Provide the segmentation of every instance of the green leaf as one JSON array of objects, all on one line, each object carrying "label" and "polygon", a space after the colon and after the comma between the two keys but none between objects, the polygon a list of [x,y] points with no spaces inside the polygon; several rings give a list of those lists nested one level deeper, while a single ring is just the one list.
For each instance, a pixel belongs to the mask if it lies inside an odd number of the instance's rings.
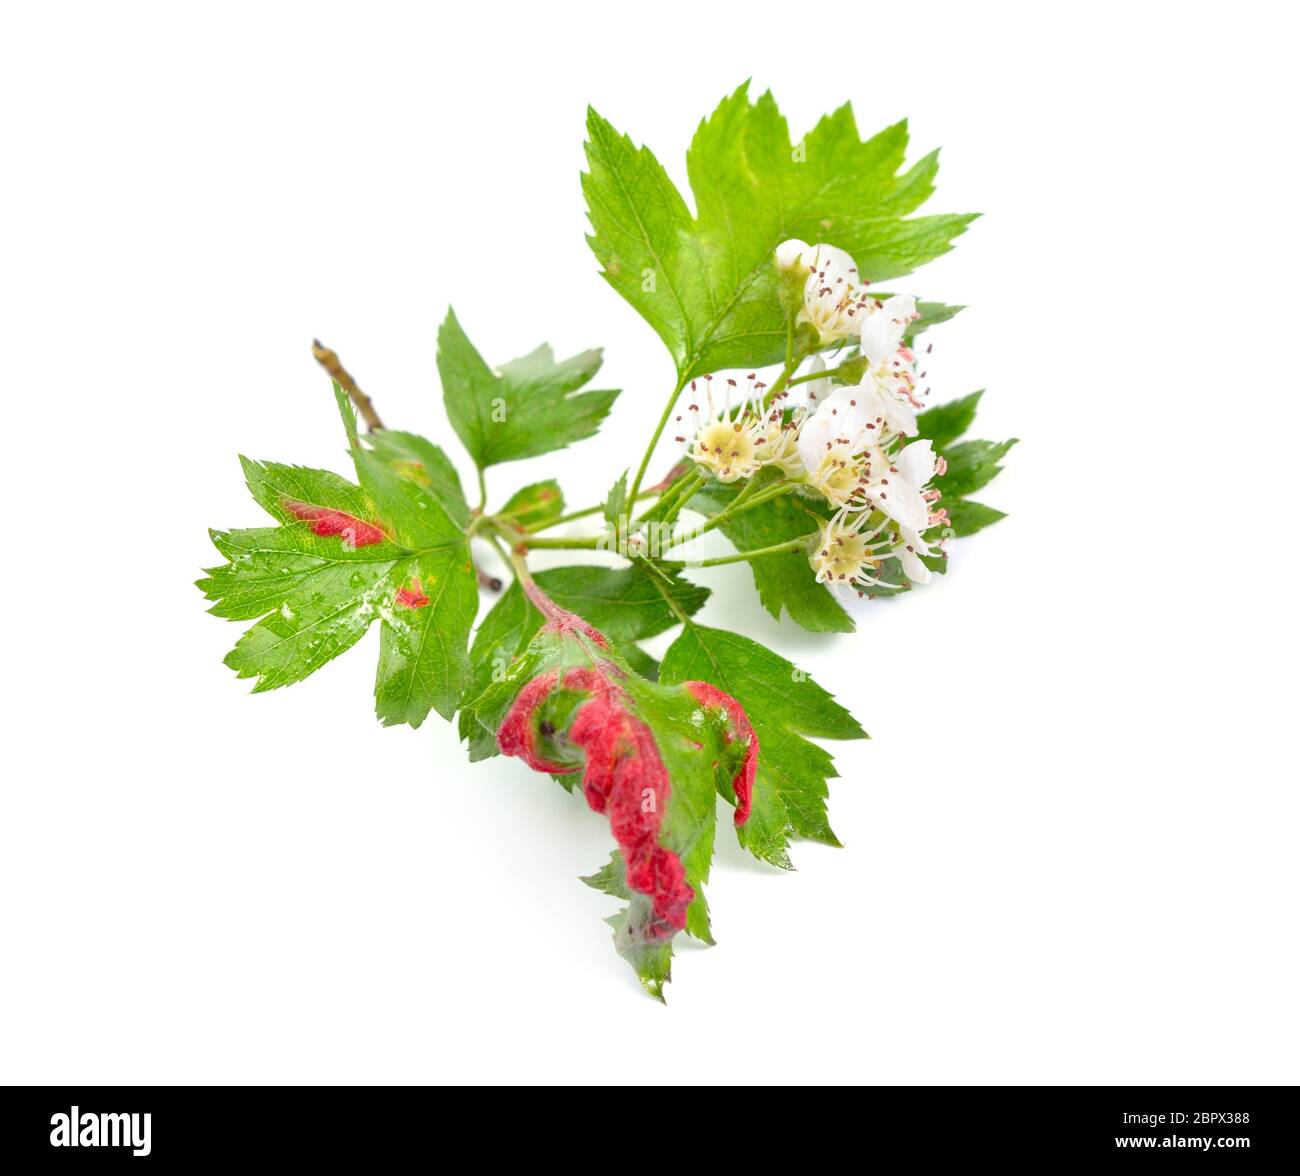
[{"label": "green leaf", "polygon": [[918,336],[932,327],[950,320],[967,307],[960,305],[948,305],[936,302],[920,301],[916,304],[920,317],[911,324],[905,333],[904,338],[909,344]]},{"label": "green leaf", "polygon": [[299,521],[284,505],[289,502],[298,502],[325,510],[335,510],[360,518],[366,517],[371,505],[358,486],[329,471],[269,462],[260,463],[240,455],[240,460],[247,486],[255,500],[278,522],[289,523]]},{"label": "green leaf", "polygon": [[468,524],[470,513],[455,466],[442,449],[417,434],[385,429],[368,434],[364,441],[380,459],[386,462],[398,473],[428,490],[437,500],[452,520],[462,528]]},{"label": "green leaf", "polygon": [[[828,588],[817,582],[807,556],[797,551],[766,556],[749,564],[763,607],[778,620],[783,610],[800,626],[814,632],[852,632],[856,625]],[[789,495],[775,498],[720,525],[719,529],[738,551],[753,551],[805,536],[819,527],[821,519],[801,496]],[[690,507],[712,517],[725,507],[738,491],[711,482],[691,499]],[[758,476],[766,481],[771,475],[766,472]]]},{"label": "green leaf", "polygon": [[375,454],[360,448],[352,453],[360,483],[392,538],[407,550],[436,549],[465,543],[465,535],[431,493],[399,473]]},{"label": "green leaf", "polygon": [[547,344],[493,371],[468,339],[451,309],[439,331],[437,361],[443,387],[444,402],[451,424],[479,468],[554,451],[594,434],[617,396],[618,390],[593,390],[578,392],[595,374],[601,363],[601,351],[591,350],[558,362]]},{"label": "green leaf", "polygon": [[275,527],[210,533],[226,564],[210,569],[198,583],[219,617],[258,621],[239,640],[225,662],[242,677],[255,679],[255,693],[300,681],[353,645],[378,618],[383,624],[376,694],[379,716],[385,723],[406,722],[418,727],[432,707],[450,719],[468,682],[467,640],[477,606],[477,589],[466,536],[428,490],[398,474],[378,453],[357,449],[353,452],[365,489],[326,471],[241,460],[253,495],[282,525]]},{"label": "green leaf", "polygon": [[942,451],[947,463],[947,472],[934,480],[934,486],[943,493],[945,501],[949,496],[964,497],[986,485],[1002,468],[999,462],[1017,442],[1016,437],[1003,442],[979,440],[962,442]]},{"label": "green leaf", "polygon": [[[561,607],[577,613],[603,632],[643,677],[651,678],[658,665],[633,643],[667,630],[679,621],[643,564],[637,563],[619,569],[580,564],[536,572],[536,584]],[[487,689],[492,680],[503,677],[514,659],[526,648],[542,624],[542,615],[529,603],[517,584],[513,582],[479,624],[471,651],[472,683],[467,695],[472,698]],[[676,576],[660,580],[679,608],[691,616],[701,608],[709,596],[709,590]],[[474,723],[468,710],[460,715],[460,735],[469,741],[470,760],[477,760],[498,754],[493,734]]]},{"label": "green leaf", "polygon": [[209,612],[229,620],[255,620],[286,603],[293,606],[318,594],[337,595],[341,586],[358,574],[367,578],[377,569],[392,568],[405,553],[387,542],[358,549],[342,544],[334,537],[317,537],[304,526],[208,532],[215,546],[228,563],[211,569],[197,584],[213,604]]},{"label": "green leaf", "polygon": [[637,673],[651,681],[657,681],[659,677],[660,663],[637,644],[624,641],[617,644],[620,650],[628,662]]},{"label": "green leaf", "polygon": [[788,850],[790,837],[798,836],[838,846],[826,816],[827,779],[836,775],[831,756],[803,736],[838,739],[867,738],[857,721],[824,690],[790,662],[743,635],[693,624],[686,625],[664,657],[660,679],[665,683],[706,679],[741,703],[760,742],[757,779],[750,818],[736,830],[740,842],[756,856],[782,868],[791,868]]},{"label": "green leaf", "polygon": [[917,417],[919,437],[931,439],[937,451],[943,451],[969,429],[974,419],[977,407],[984,391],[980,390],[962,398],[927,409]]},{"label": "green leaf", "polygon": [[932,440],[935,448],[948,462],[947,472],[933,483],[942,493],[941,505],[948,511],[952,533],[960,537],[972,534],[1005,517],[1005,513],[963,497],[986,485],[1002,468],[999,462],[1018,440],[1013,438],[1003,442],[973,441],[954,444],[972,425],[983,389],[962,398],[927,409],[918,416],[919,435]]},{"label": "green leaf", "polygon": [[540,526],[562,516],[565,506],[565,499],[557,481],[552,478],[522,488],[513,495],[496,515],[507,519],[516,526],[527,529]]},{"label": "green leaf", "polygon": [[796,147],[770,92],[751,102],[745,84],[728,96],[699,128],[688,152],[687,171],[695,206],[694,215],[649,148],[638,148],[592,109],[588,113],[587,173],[582,177],[592,231],[589,241],[607,280],[650,324],[671,352],[681,383],[704,372],[766,365],[783,360],[787,328],[778,304],[772,254],[777,245],[788,238],[831,242],[855,256],[861,276],[874,281],[901,276],[947,251],[974,217],[966,215],[905,218],[931,194],[938,161],[933,153],[900,174],[907,146],[906,124],[899,123],[863,142],[848,105],[821,120]]},{"label": "green leaf", "polygon": [[649,932],[652,921],[651,903],[642,895],[637,894],[629,906],[604,921],[613,928],[616,950],[633,968],[647,993],[665,1004],[664,986],[671,980],[672,941],[655,939]]},{"label": "green leaf", "polygon": [[626,868],[622,855],[617,849],[611,853],[610,860],[593,875],[579,877],[583,882],[594,889],[613,897],[626,901],[633,897],[626,883]]},{"label": "green leaf", "polygon": [[[635,902],[638,896],[627,887],[626,868],[621,852],[615,850],[606,864],[593,875],[580,877],[581,881],[599,891],[624,901]],[[715,944],[711,932],[707,902],[702,890],[688,912],[687,933],[710,945]],[[625,911],[620,915],[607,920],[615,929],[617,938],[620,928],[624,927],[629,912]],[[652,994],[662,999],[662,988],[660,984],[658,991],[651,987]]]},{"label": "green leaf", "polygon": [[625,470],[612,487],[603,505],[602,513],[604,518],[611,528],[618,528],[620,516],[624,515],[628,509],[627,495],[628,489],[628,477],[629,471]]},{"label": "green leaf", "polygon": [[942,504],[948,511],[951,529],[956,536],[961,537],[973,534],[1005,517],[1007,513],[974,501],[957,498],[950,499],[945,498]]},{"label": "green leaf", "polygon": [[358,433],[357,412],[346,391],[337,380],[331,380],[332,388],[335,399],[348,441],[350,451],[354,451],[359,448],[360,443]]},{"label": "green leaf", "polygon": [[242,678],[256,678],[255,693],[300,681],[354,644],[374,620],[382,603],[391,601],[399,586],[394,574],[405,553],[387,542],[350,550],[339,537],[317,537],[302,523],[282,527],[211,532],[214,544],[229,563],[209,569],[197,585],[213,603],[213,614],[230,620],[259,620],[239,640],[224,662]]},{"label": "green leaf", "polygon": [[471,677],[466,651],[470,626],[478,607],[477,585],[467,548],[461,546],[421,554],[406,562],[398,573],[404,587],[423,594],[429,603],[415,607],[394,607],[384,613],[375,689],[377,715],[385,726],[406,723],[418,729],[431,708],[449,720],[458,707]]}]

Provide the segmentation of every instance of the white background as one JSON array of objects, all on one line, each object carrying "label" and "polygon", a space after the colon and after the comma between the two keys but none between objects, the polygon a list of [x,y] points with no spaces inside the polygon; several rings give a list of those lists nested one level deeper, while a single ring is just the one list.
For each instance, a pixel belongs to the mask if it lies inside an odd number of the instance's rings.
[{"label": "white background", "polygon": [[[657,3],[631,6],[50,5],[6,12],[0,34],[3,373],[9,425],[4,457],[5,764],[0,833],[0,1079],[12,1082],[495,1082],[1248,1083],[1298,1080],[1293,437],[1297,422],[1294,27],[1278,5],[744,5]],[[672,380],[669,359],[647,326],[596,276],[578,183],[586,102],[655,150],[679,182],[695,122],[744,77],[775,90],[797,134],[848,98],[865,132],[910,115],[916,151],[944,147],[936,210],[986,212],[951,254],[899,286],[972,308],[933,334],[936,400],[989,386],[976,435],[1023,438],[986,498],[1012,517],[954,548],[949,578],[904,600],[864,607],[854,637],[813,637],[760,612],[742,566],[712,569],[706,620],[745,630],[794,659],[854,708],[875,739],[841,747],[831,812],[845,849],[798,845],[792,876],[748,862],[725,835],[709,892],[719,946],[679,951],[666,1009],[642,995],[599,920],[614,904],[575,880],[606,860],[606,822],[518,761],[468,766],[448,724],[382,731],[370,713],[376,635],[303,685],[255,698],[220,662],[240,627],[208,617],[191,581],[215,559],[204,528],[260,524],[234,455],[347,468],[327,384],[308,353],[314,334],[335,346],[391,423],[449,440],[434,368],[434,332],[449,302],[492,361],[550,340],[561,353],[606,346],[601,385],[626,389],[605,431],[577,450],[493,471],[494,496],[557,471],[574,505],[595,500],[643,444]]]}]

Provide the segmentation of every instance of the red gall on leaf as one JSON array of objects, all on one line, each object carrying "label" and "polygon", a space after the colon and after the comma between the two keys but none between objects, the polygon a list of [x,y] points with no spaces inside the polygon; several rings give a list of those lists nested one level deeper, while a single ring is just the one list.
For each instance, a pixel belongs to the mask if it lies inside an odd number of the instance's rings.
[{"label": "red gall on leaf", "polygon": [[413,577],[409,587],[404,585],[396,594],[394,600],[396,606],[412,609],[426,608],[430,603],[429,596],[424,592],[418,577]]},{"label": "red gall on leaf", "polygon": [[726,711],[730,721],[729,743],[740,739],[747,744],[745,759],[731,782],[737,801],[734,822],[737,827],[744,825],[750,815],[754,783],[756,776],[760,744],[744,710],[737,700],[705,681],[687,681],[682,684],[702,705],[709,708],[720,707]]},{"label": "red gall on leaf", "polygon": [[382,543],[387,538],[381,529],[373,524],[341,511],[312,505],[287,498],[283,503],[284,509],[299,519],[310,523],[312,532],[321,537],[342,536],[346,545],[356,548]]}]

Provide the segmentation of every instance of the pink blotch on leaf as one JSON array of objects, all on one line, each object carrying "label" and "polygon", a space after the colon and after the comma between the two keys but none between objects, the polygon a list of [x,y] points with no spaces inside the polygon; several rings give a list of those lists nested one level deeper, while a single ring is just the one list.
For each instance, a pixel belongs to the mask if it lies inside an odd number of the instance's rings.
[{"label": "pink blotch on leaf", "polygon": [[428,597],[422,589],[419,578],[413,578],[409,587],[405,586],[398,590],[395,596],[395,604],[400,607],[412,609],[418,609],[428,606],[430,602]]},{"label": "pink blotch on leaf", "polygon": [[379,527],[342,511],[312,505],[294,500],[285,500],[282,507],[297,518],[310,523],[312,532],[321,537],[341,536],[346,545],[356,548],[382,543],[386,537]]}]

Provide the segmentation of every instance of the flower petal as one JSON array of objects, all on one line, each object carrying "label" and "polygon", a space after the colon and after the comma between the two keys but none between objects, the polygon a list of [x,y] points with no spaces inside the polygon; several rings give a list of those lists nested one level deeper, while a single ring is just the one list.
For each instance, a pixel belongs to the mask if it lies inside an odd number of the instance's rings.
[{"label": "flower petal", "polygon": [[878,367],[897,351],[901,343],[906,329],[915,313],[915,297],[908,295],[895,295],[886,300],[881,307],[874,309],[862,323],[860,336],[862,352],[873,367]]},{"label": "flower petal", "polygon": [[810,265],[815,266],[817,270],[831,276],[842,277],[851,284],[858,285],[858,272],[855,260],[850,254],[843,250],[827,243],[819,243],[812,247],[811,257],[806,251],[804,255]]},{"label": "flower petal", "polygon": [[801,425],[796,448],[806,470],[812,474],[820,467],[822,460],[835,433],[835,420],[828,412],[824,412],[825,402],[812,414]]},{"label": "flower petal", "polygon": [[864,495],[879,509],[895,521],[916,532],[922,531],[928,521],[928,506],[920,491],[903,475],[896,459],[892,464],[898,472],[888,472],[891,463],[877,454],[871,458],[872,476],[870,482],[863,490]]},{"label": "flower petal", "polygon": [[909,579],[916,583],[926,584],[931,580],[931,573],[918,554],[904,546],[900,546],[892,550],[891,554],[897,558]]},{"label": "flower petal", "polygon": [[[812,249],[807,243],[799,239],[790,239],[777,246],[774,256],[775,264],[779,270],[787,270],[801,266],[807,267],[813,263]],[[805,256],[809,259],[805,262],[801,259]]]},{"label": "flower petal", "polygon": [[900,537],[903,544],[910,547],[920,555],[925,556],[933,554],[933,549],[920,533],[905,526],[900,526]]},{"label": "flower petal", "polygon": [[[904,448],[899,455],[896,463],[902,476],[918,491],[924,489],[934,476],[935,458],[930,439],[923,439],[911,443]],[[924,529],[918,526],[917,530]]]}]

